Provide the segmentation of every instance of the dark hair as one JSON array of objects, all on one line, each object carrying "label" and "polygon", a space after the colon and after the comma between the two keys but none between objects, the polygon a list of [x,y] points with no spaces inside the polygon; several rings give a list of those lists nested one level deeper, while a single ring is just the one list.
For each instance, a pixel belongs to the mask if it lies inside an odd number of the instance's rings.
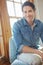
[{"label": "dark hair", "polygon": [[22,12],[23,10],[24,5],[25,6],[29,6],[32,7],[32,8],[35,12],[35,5],[31,2],[27,1],[23,3],[22,8]]}]

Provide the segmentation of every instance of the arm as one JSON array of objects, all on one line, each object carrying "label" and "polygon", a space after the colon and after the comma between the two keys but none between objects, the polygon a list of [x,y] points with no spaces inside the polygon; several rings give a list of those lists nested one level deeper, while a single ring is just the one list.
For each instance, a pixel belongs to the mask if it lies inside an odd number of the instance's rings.
[{"label": "arm", "polygon": [[22,36],[19,28],[18,23],[15,23],[13,27],[13,31],[14,43],[16,44],[17,48],[17,52],[21,52],[22,46],[23,48],[22,40]]},{"label": "arm", "polygon": [[42,41],[43,44],[43,24],[42,22],[41,28],[41,32],[40,37]]},{"label": "arm", "polygon": [[22,53],[32,53],[40,55],[43,61],[43,52],[39,50],[35,49],[32,48],[28,46],[24,46],[22,49]]},{"label": "arm", "polygon": [[42,52],[36,49],[34,49],[28,46],[23,46],[22,51],[22,53],[33,53],[41,55],[39,54]]}]

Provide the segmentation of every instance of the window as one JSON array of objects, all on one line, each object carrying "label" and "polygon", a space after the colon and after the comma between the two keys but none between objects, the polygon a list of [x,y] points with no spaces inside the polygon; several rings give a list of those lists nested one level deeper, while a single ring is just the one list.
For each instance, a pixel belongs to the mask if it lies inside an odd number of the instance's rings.
[{"label": "window", "polygon": [[12,29],[14,22],[15,22],[22,17],[22,10],[21,9],[22,3],[23,3],[27,0],[6,0],[8,13],[10,20],[11,32],[12,30]]}]

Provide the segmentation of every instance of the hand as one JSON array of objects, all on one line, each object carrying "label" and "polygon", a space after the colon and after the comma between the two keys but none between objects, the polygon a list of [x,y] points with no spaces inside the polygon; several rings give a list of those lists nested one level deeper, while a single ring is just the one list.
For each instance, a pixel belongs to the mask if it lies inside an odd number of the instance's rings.
[{"label": "hand", "polygon": [[38,55],[42,56],[41,57],[43,61],[43,51],[39,51],[38,54]]}]

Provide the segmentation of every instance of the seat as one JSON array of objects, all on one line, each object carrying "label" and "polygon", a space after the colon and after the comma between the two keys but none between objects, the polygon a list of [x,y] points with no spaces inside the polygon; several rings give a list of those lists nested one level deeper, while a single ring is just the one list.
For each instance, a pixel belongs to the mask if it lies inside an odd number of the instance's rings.
[{"label": "seat", "polygon": [[15,43],[14,42],[14,38],[12,36],[9,41],[9,57],[11,65],[29,65],[17,59],[16,54],[16,52],[17,48]]}]

